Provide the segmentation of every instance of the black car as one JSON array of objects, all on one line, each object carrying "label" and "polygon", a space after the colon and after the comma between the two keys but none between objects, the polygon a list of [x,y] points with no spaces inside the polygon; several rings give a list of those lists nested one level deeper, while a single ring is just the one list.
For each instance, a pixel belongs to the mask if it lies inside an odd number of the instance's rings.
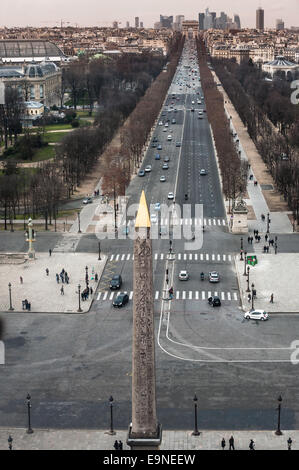
[{"label": "black car", "polygon": [[110,283],[110,289],[112,290],[119,289],[121,287],[122,283],[122,279],[121,275],[114,275],[111,280]]},{"label": "black car", "polygon": [[217,296],[212,296],[208,298],[208,300],[209,304],[213,306],[213,307],[217,306],[221,306],[221,302],[219,297]]},{"label": "black car", "polygon": [[129,299],[129,297],[128,295],[124,293],[120,293],[115,299],[113,302],[113,306],[116,307],[121,307],[128,303]]}]

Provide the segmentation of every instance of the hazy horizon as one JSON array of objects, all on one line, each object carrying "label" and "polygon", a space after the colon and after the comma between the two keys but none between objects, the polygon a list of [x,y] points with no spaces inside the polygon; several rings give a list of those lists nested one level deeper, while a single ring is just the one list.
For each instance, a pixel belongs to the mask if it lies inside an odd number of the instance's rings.
[{"label": "hazy horizon", "polygon": [[117,0],[110,0],[109,5],[100,5],[98,0],[85,0],[84,4],[76,0],[54,0],[49,1],[43,0],[16,0],[11,3],[5,0],[3,2],[0,26],[14,27],[23,27],[28,26],[53,27],[60,24],[61,18],[66,26],[70,25],[89,26],[112,26],[113,21],[121,22],[120,27],[124,27],[128,20],[133,27],[135,16],[139,16],[145,27],[152,27],[155,22],[159,21],[160,14],[175,16],[181,14],[187,19],[198,19],[198,13],[209,7],[210,11],[216,11],[218,17],[222,10],[231,17],[235,14],[239,14],[242,27],[255,28],[256,9],[260,6],[265,10],[265,28],[275,28],[275,20],[281,18],[285,23],[285,27],[299,26],[299,15],[298,0],[288,0],[284,2],[275,0],[257,0],[249,4],[242,4],[237,0],[207,0],[199,5],[196,1],[185,0],[184,5],[174,0],[166,0],[162,3],[157,0],[153,0],[149,3],[135,0],[128,0],[124,3]]}]

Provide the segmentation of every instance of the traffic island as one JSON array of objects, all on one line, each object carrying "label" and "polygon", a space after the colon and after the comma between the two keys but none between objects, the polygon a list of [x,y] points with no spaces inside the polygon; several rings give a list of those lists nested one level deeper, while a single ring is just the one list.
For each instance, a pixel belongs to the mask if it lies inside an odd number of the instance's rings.
[{"label": "traffic island", "polygon": [[[108,257],[102,255],[100,261],[96,253],[63,253],[53,251],[51,256],[47,253],[36,253],[35,260],[23,260],[21,264],[16,264],[14,259],[7,257],[5,263],[3,256],[0,265],[0,312],[21,312],[25,314],[29,312],[48,313],[85,313],[89,311]],[[85,295],[88,287],[89,293]]]},{"label": "traffic island", "polygon": [[[246,256],[254,258],[256,255],[257,263],[247,264],[244,258],[242,262],[239,255],[235,257],[235,263],[238,280],[242,309],[245,311],[252,309],[252,303],[255,309],[262,309],[270,313],[299,313],[299,299],[296,295],[299,275],[299,254],[295,253],[280,253],[276,254],[272,253],[264,254],[259,254],[253,253]],[[271,297],[273,293],[273,302],[271,302]],[[254,297],[252,302],[252,295]]]}]

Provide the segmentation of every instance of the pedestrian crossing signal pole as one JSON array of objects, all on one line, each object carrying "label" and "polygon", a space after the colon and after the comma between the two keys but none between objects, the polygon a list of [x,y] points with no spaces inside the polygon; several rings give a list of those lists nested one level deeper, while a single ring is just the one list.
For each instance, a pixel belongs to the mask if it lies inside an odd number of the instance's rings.
[{"label": "pedestrian crossing signal pole", "polygon": [[269,233],[270,219],[270,215],[271,214],[267,213],[267,233]]},{"label": "pedestrian crossing signal pole", "polygon": [[246,272],[247,258],[247,253],[245,250],[244,257],[244,271],[243,275],[246,276]]}]

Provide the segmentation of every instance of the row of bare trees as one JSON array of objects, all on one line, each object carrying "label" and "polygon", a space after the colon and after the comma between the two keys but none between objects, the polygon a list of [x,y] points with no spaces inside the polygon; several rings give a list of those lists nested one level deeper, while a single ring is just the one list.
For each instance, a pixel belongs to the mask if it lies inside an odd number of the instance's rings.
[{"label": "row of bare trees", "polygon": [[26,216],[36,217],[37,216],[44,218],[46,231],[48,228],[48,224],[56,220],[59,202],[63,196],[64,190],[64,184],[60,169],[60,165],[55,161],[45,162],[31,172],[29,172],[22,168],[17,167],[15,163],[8,161],[5,165],[0,177],[0,203],[2,214],[4,221],[4,229],[8,230],[8,224],[10,224],[10,229],[13,230],[13,221],[19,213],[24,215],[24,226]]},{"label": "row of bare trees", "polygon": [[14,142],[12,141],[16,142],[18,134],[22,132],[21,118],[24,113],[24,101],[22,96],[21,96],[16,88],[6,87],[5,90],[5,103],[0,105],[0,141],[5,143],[4,144],[6,150],[10,141],[11,146]]},{"label": "row of bare trees", "polygon": [[[250,73],[254,77],[259,77],[260,82],[256,82],[255,88],[250,87],[244,77],[244,70],[252,69],[252,65],[245,65],[239,66],[229,61],[213,61],[215,70],[221,82],[247,129],[274,180],[278,189],[293,212],[294,219],[298,222],[299,218],[299,111],[298,106],[293,105],[290,100],[291,90],[288,82],[283,83],[280,79],[277,84],[264,82],[264,75],[259,72]],[[289,97],[286,96],[286,85],[289,91]]]},{"label": "row of bare trees", "polygon": [[208,66],[207,61],[206,49],[202,39],[197,39],[197,50],[200,69],[201,82],[205,97],[207,114],[212,127],[219,163],[222,180],[224,194],[229,203],[229,212],[238,196],[245,192],[248,168],[246,164],[242,163],[232,137],[227,117],[224,110],[224,104],[222,95],[217,88],[211,72]]}]

